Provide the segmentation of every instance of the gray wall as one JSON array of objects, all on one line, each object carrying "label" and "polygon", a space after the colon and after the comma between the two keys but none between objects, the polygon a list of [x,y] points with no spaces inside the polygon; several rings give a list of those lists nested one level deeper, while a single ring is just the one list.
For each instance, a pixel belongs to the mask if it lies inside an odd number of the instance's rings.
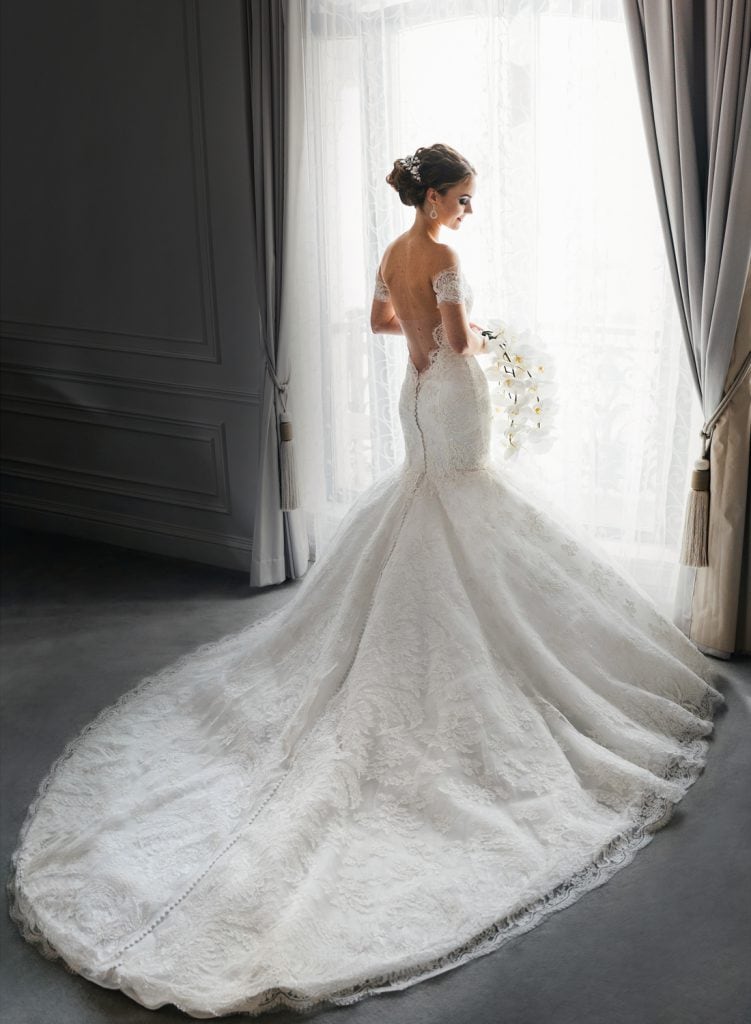
[{"label": "gray wall", "polygon": [[3,518],[7,522],[63,532],[230,567],[247,569],[251,542],[263,375],[250,227],[247,104],[247,53],[244,8],[241,0],[11,0],[2,7],[2,284],[1,309]]}]

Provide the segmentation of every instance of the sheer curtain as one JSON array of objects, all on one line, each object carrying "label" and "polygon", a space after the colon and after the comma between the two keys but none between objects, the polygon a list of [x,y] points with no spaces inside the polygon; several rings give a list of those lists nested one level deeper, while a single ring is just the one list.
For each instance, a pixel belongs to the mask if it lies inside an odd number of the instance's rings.
[{"label": "sheer curtain", "polygon": [[474,321],[498,318],[535,332],[554,359],[554,375],[559,385],[555,443],[550,451],[503,462],[504,470],[521,476],[598,540],[669,615],[672,609],[686,486],[702,420],[678,325],[655,202],[622,10],[617,0],[518,0],[308,0],[297,5],[290,26],[295,99],[289,126],[296,180],[290,195],[290,262],[283,328],[295,335],[295,374],[291,387],[308,424],[303,442],[305,504],[316,545],[323,550],[353,499],[404,455],[396,404],[406,364],[406,346],[399,336],[373,337],[368,326],[373,276],[384,245],[412,223],[413,216],[383,180],[394,159],[432,142],[445,141],[463,152],[479,170],[475,214],[445,240],[457,248],[475,293]]}]

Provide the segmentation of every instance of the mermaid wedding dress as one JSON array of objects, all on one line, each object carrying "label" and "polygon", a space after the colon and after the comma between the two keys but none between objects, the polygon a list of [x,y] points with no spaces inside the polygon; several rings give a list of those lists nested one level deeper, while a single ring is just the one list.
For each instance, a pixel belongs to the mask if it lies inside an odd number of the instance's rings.
[{"label": "mermaid wedding dress", "polygon": [[[403,463],[379,479],[351,506],[332,543],[281,608],[240,632],[200,648],[141,684],[95,718],[52,767],[27,815],[9,878],[10,910],[26,938],[91,981],[120,990],[148,1008],[172,1003],[195,1017],[353,1002],[369,994],[406,987],[496,948],[609,879],[662,827],[704,766],[715,712],[725,701],[710,663],[617,565],[526,496],[489,457],[492,412],[487,380],[476,358],[456,355],[438,325],[427,369],[408,363],[398,406],[407,452]],[[470,302],[463,276],[446,271],[434,281],[438,301]]]}]

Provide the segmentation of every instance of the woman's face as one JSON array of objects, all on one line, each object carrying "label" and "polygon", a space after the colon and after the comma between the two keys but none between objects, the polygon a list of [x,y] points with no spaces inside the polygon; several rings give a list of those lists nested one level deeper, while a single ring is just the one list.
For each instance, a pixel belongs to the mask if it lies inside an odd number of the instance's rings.
[{"label": "woman's face", "polygon": [[[448,189],[443,195],[435,191],[435,205],[439,220],[442,225],[453,230],[458,230],[465,216],[472,213],[472,199],[474,195],[476,179],[471,173],[467,178]],[[429,201],[428,214],[432,205]]]}]

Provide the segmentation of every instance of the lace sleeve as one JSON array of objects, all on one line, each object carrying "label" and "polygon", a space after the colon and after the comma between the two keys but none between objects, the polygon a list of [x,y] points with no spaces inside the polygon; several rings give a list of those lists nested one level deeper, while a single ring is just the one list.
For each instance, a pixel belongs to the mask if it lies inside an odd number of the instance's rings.
[{"label": "lace sleeve", "polygon": [[445,302],[457,304],[465,301],[466,295],[463,278],[460,270],[455,267],[449,267],[439,272],[432,280],[433,287],[438,303]]},{"label": "lace sleeve", "polygon": [[374,298],[381,301],[388,301],[390,298],[389,290],[382,278],[379,267],[376,273],[374,293]]}]

